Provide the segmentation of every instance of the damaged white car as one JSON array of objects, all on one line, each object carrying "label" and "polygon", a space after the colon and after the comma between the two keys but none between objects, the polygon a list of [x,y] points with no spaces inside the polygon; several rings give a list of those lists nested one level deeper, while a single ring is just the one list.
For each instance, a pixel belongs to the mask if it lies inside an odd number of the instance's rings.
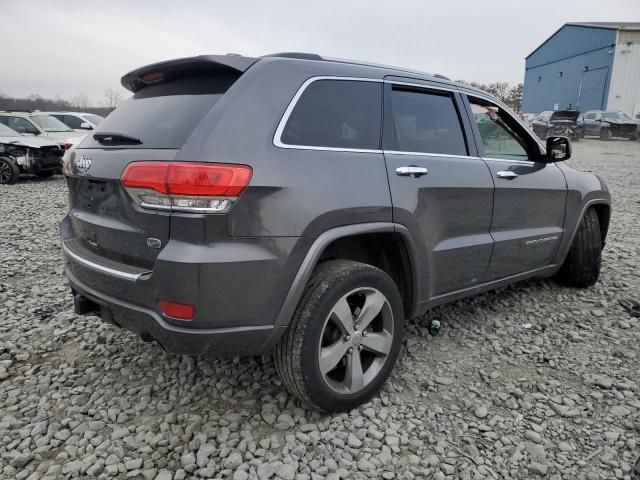
[{"label": "damaged white car", "polygon": [[61,172],[62,158],[65,149],[56,143],[46,139],[23,135],[0,123],[0,184],[13,184],[21,174],[33,174],[45,178]]}]

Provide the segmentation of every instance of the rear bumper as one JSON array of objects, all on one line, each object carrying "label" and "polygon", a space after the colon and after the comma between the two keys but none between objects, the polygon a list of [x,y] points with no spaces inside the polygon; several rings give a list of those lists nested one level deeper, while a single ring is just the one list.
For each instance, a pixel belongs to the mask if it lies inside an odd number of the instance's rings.
[{"label": "rear bumper", "polygon": [[[285,330],[275,322],[304,253],[298,238],[221,238],[218,242],[202,243],[189,243],[172,239],[164,246],[151,268],[143,268],[107,258],[88,246],[74,234],[69,217],[65,217],[61,223],[61,238],[65,261],[65,273],[74,292],[96,305],[95,309],[103,319],[147,338],[152,337],[168,351],[187,354],[238,355],[258,355],[269,353]],[[195,309],[195,317],[188,322],[164,316],[159,307],[160,300],[192,305]]]},{"label": "rear bumper", "polygon": [[270,352],[284,332],[285,327],[269,326],[261,326],[209,329],[198,329],[181,327],[170,324],[160,315],[154,311],[101,293],[81,283],[68,268],[64,269],[74,296],[76,313],[98,315],[103,321],[128,330],[139,335],[145,340],[155,340],[167,351],[177,354],[223,356],[250,355],[262,355]]}]

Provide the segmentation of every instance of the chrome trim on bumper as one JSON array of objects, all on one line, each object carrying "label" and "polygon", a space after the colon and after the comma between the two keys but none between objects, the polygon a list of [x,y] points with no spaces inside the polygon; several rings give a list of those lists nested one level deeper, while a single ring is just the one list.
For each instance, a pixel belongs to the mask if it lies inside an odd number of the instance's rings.
[{"label": "chrome trim on bumper", "polygon": [[119,278],[134,282],[140,278],[144,274],[150,273],[150,271],[143,272],[136,274],[125,272],[101,265],[80,256],[72,251],[62,243],[62,250],[67,256],[90,269]]}]

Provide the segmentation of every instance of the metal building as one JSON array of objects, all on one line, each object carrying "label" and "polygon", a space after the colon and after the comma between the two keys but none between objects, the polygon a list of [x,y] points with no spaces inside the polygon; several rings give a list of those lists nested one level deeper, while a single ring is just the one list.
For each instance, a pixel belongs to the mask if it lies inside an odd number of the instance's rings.
[{"label": "metal building", "polygon": [[563,109],[570,105],[573,109],[581,111],[596,109],[622,111],[631,116],[640,112],[640,22],[590,22],[586,23],[567,23],[560,28],[526,58],[523,104],[523,112],[536,113],[547,110]]}]

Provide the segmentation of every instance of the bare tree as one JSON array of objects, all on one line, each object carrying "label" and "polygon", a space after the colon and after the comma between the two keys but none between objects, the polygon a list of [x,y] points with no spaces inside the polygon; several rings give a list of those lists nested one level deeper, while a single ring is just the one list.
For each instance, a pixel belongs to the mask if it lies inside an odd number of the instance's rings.
[{"label": "bare tree", "polygon": [[69,101],[73,108],[80,110],[86,110],[89,105],[89,101],[88,97],[85,93],[81,93],[77,95],[70,98]]},{"label": "bare tree", "polygon": [[105,91],[105,99],[104,103],[105,107],[113,109],[117,108],[119,104],[122,100],[122,94],[120,91],[110,88]]}]

